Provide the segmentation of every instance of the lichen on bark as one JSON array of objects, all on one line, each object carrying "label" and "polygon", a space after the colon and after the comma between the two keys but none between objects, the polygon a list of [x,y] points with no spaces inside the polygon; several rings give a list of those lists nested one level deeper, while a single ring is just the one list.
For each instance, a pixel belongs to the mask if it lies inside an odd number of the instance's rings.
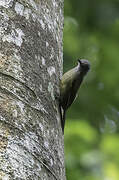
[{"label": "lichen on bark", "polygon": [[12,180],[17,179],[23,179],[60,180],[60,179],[65,180],[64,161],[63,138],[61,128],[60,118],[58,110],[58,103],[55,99],[55,94],[59,93],[59,83],[62,72],[62,41],[63,19],[63,0],[37,1],[39,0],[8,0],[6,1],[0,1],[0,136],[1,140],[0,147],[0,179],[4,178]]}]

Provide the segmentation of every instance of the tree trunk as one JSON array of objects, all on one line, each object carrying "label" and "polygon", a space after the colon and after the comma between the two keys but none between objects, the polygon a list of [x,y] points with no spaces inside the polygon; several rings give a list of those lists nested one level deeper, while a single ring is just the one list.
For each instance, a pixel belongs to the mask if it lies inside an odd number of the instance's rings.
[{"label": "tree trunk", "polygon": [[64,152],[63,137],[61,127],[60,117],[58,109],[58,102],[55,98],[55,94],[59,94],[59,82],[62,72],[62,53],[63,7],[63,0],[48,0],[50,1],[42,0],[0,0],[0,179],[7,180],[18,180],[22,179],[29,180],[65,180],[64,159]]}]

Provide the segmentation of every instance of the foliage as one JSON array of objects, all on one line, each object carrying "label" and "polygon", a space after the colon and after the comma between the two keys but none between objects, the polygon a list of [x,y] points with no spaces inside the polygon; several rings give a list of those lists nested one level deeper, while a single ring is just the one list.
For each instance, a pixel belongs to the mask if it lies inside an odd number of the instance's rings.
[{"label": "foliage", "polygon": [[88,74],[79,92],[79,96],[67,113],[67,117],[65,133],[65,145],[66,167],[67,180],[109,180],[119,180],[119,152],[118,154],[119,146],[119,109],[118,105],[119,97],[119,79],[118,75],[119,69],[119,59],[118,61],[119,53],[119,1],[115,0],[95,0],[85,0],[81,1],[77,0],[65,0],[65,9],[64,13],[65,17],[64,24],[64,72],[76,65],[76,59],[81,58],[88,59],[91,63],[91,70]]}]

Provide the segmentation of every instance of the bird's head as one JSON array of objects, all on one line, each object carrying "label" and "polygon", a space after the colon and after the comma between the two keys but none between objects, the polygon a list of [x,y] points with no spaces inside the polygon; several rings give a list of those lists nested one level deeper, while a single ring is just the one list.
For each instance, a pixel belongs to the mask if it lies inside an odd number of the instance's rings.
[{"label": "bird's head", "polygon": [[90,70],[90,64],[88,60],[83,59],[79,60],[81,59],[78,59],[78,63],[79,71],[85,74]]}]

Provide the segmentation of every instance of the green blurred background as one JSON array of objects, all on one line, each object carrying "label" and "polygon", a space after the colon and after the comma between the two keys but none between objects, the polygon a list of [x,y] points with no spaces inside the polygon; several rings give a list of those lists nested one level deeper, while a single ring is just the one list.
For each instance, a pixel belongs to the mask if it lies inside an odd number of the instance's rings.
[{"label": "green blurred background", "polygon": [[65,156],[67,180],[119,180],[119,0],[65,0],[64,13],[64,72],[76,66],[78,57],[88,59],[91,63],[91,70],[87,75],[79,91],[79,95],[77,99],[70,108],[67,113],[65,132]]}]

